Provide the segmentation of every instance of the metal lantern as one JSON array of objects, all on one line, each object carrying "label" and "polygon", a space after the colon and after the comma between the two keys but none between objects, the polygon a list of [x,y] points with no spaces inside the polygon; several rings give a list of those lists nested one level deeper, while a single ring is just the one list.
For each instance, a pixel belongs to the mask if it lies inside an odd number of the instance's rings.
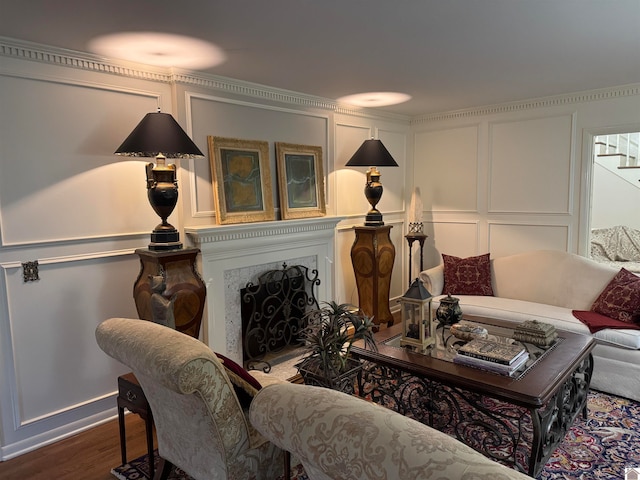
[{"label": "metal lantern", "polygon": [[401,340],[401,345],[414,347],[421,352],[425,352],[431,345],[435,343],[435,333],[433,332],[432,323],[431,302],[433,297],[425,288],[420,280],[416,278],[407,291],[400,299],[402,318],[403,332]]}]

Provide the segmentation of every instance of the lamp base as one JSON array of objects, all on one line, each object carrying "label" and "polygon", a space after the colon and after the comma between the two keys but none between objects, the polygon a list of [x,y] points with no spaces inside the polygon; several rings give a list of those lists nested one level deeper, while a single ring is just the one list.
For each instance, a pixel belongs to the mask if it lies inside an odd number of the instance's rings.
[{"label": "lamp base", "polygon": [[371,209],[365,217],[365,226],[373,226],[375,227],[384,225],[383,218],[382,214],[376,209]]},{"label": "lamp base", "polygon": [[180,242],[178,230],[154,230],[151,234],[151,242],[148,246],[149,250],[156,251],[164,251],[168,250],[181,249],[184,245]]}]

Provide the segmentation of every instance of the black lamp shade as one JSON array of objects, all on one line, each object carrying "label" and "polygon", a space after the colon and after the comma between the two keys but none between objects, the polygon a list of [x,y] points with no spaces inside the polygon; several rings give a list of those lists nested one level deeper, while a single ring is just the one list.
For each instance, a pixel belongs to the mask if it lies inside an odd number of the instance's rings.
[{"label": "black lamp shade", "polygon": [[380,167],[397,167],[398,165],[381,141],[377,139],[369,139],[364,141],[345,166],[352,167],[369,167],[373,166]]},{"label": "black lamp shade", "polygon": [[204,155],[170,114],[158,112],[145,114],[145,116],[115,152],[115,154],[121,155],[143,157],[154,157],[161,154],[168,158],[187,158]]}]

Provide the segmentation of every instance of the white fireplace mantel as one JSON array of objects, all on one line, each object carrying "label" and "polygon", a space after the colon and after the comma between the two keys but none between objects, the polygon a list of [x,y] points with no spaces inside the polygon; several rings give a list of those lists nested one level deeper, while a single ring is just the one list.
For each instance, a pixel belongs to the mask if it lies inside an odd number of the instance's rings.
[{"label": "white fireplace mantel", "polygon": [[308,263],[318,270],[318,277],[321,282],[318,288],[318,301],[325,301],[334,298],[334,264],[336,226],[344,217],[326,216],[306,219],[185,228],[185,232],[201,251],[202,259],[202,276],[207,288],[207,308],[203,340],[214,350],[224,354],[238,362],[242,362],[241,337],[241,320],[234,304],[239,303],[241,287],[252,280],[261,265],[266,270],[283,263],[293,265],[292,260]]}]

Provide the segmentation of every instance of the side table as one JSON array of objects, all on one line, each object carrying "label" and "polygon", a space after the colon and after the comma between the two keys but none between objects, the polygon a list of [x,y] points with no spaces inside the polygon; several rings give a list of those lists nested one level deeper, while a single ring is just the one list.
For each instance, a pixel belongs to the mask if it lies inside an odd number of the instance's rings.
[{"label": "side table", "polygon": [[395,248],[390,238],[390,231],[393,226],[387,225],[373,227],[367,226],[355,226],[355,240],[351,250],[351,257],[356,280],[359,302],[359,309],[366,315],[373,318],[374,323],[378,325],[385,323],[389,326],[393,325],[394,319],[389,306],[389,298],[391,278],[395,256]]},{"label": "side table", "polygon": [[118,393],[117,402],[120,438],[122,464],[127,464],[126,445],[126,439],[124,415],[124,409],[126,408],[133,413],[137,414],[143,419],[145,423],[147,446],[149,461],[150,478],[154,478],[154,454],[153,431],[153,419],[151,410],[143,391],[137,379],[133,373],[129,373],[118,377]]},{"label": "side table", "polygon": [[407,239],[409,248],[409,281],[408,285],[411,285],[413,280],[412,273],[413,264],[412,263],[412,254],[413,244],[416,240],[419,242],[420,252],[420,267],[419,274],[423,269],[423,249],[424,245],[427,235],[423,233],[412,233],[405,234],[405,238]]}]

